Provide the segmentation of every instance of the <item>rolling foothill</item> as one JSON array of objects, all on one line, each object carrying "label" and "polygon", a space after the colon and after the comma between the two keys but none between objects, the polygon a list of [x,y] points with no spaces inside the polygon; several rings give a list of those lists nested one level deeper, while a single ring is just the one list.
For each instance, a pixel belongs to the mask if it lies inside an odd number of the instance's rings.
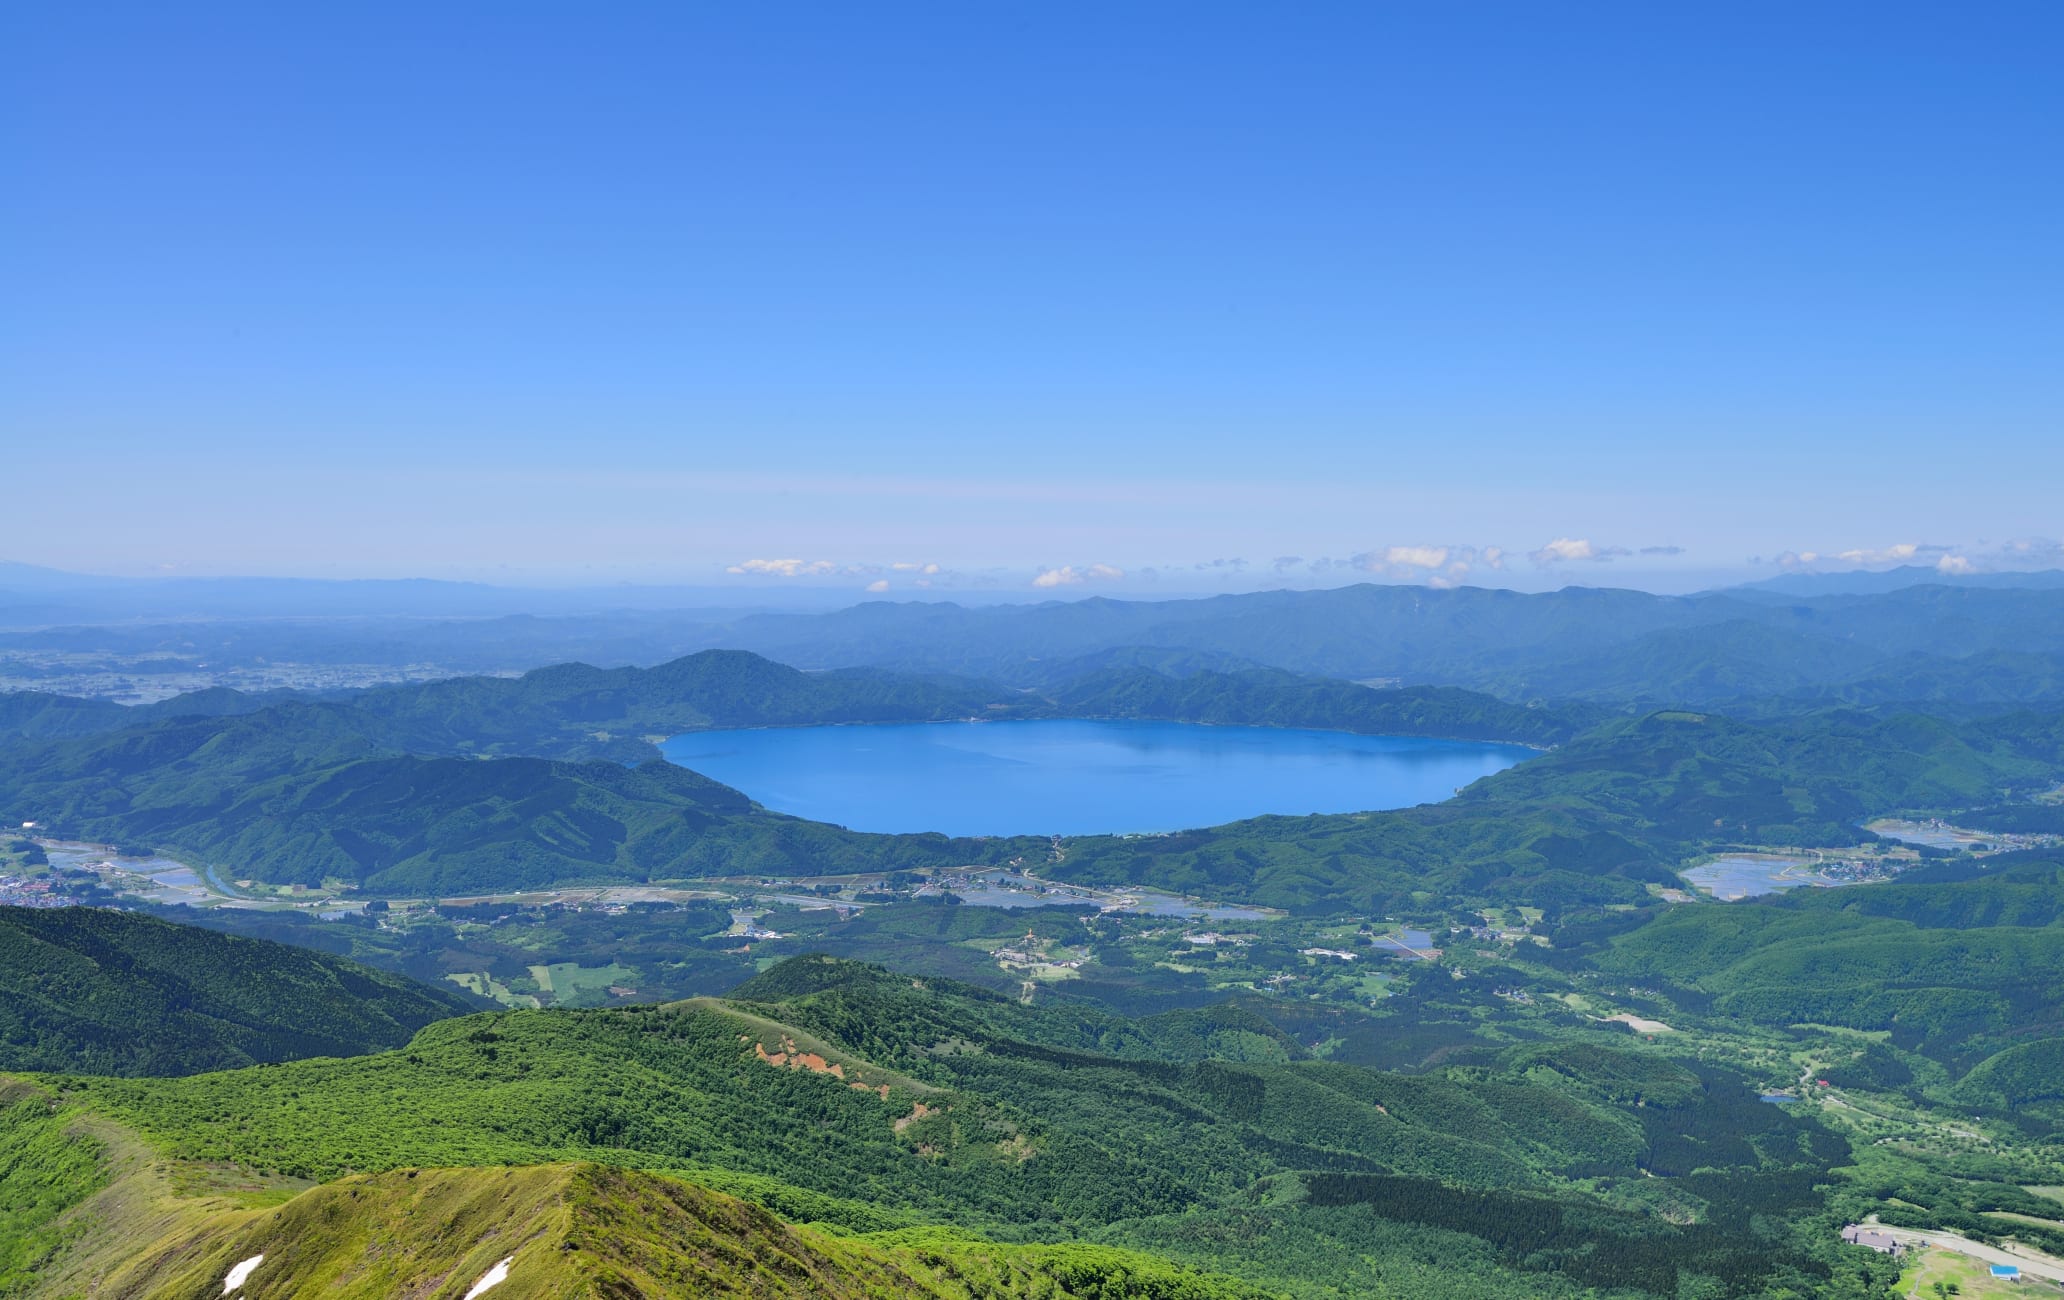
[{"label": "rolling foothill", "polygon": [[[1365,588],[1147,605],[905,607],[717,618],[650,666],[558,664],[342,690],[244,692],[224,683],[134,706],[44,691],[0,695],[0,1080],[0,1295],[218,1295],[235,1268],[252,1294],[506,1293],[1164,1297],[1887,1297],[1988,1250],[2040,1264],[2064,1251],[2064,707],[2044,645],[2064,644],[2064,589],[2037,583],[1815,595],[1741,589],[1698,598]],[[1914,1259],[1870,1244],[1936,1240]]]}]

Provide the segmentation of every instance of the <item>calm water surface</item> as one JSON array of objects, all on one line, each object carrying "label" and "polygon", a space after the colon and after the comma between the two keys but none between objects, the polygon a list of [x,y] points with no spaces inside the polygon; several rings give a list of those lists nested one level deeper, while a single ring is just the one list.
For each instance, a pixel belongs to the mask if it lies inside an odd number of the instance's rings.
[{"label": "calm water surface", "polygon": [[1709,863],[1680,872],[1683,878],[1719,899],[1728,901],[1780,891],[1813,883],[1805,874],[1806,866],[1803,860],[1751,855],[1721,856]]},{"label": "calm water surface", "polygon": [[937,831],[960,835],[1133,833],[1191,829],[1263,814],[1300,814],[1400,808],[1449,798],[1457,788],[1517,763],[1532,752],[1516,746],[1311,731],[1145,722],[1029,721],[794,728],[689,733],[663,743],[666,758],[734,787],[778,811],[872,832]]}]

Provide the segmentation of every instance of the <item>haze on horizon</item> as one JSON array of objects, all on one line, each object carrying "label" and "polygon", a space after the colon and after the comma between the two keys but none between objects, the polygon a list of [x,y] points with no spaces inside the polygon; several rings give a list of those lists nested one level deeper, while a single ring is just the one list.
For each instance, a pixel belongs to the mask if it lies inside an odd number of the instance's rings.
[{"label": "haze on horizon", "polygon": [[835,587],[858,596],[971,591],[1128,595],[1377,581],[1691,589],[1805,569],[1931,564],[1948,574],[2060,564],[2064,177],[2049,163],[2064,96],[2051,68],[2064,13],[2025,2],[1956,13],[1920,6],[1479,8],[1143,6],[1026,11],[503,7],[486,11],[371,4],[329,13],[253,5],[20,7],[0,18],[0,149],[10,201],[0,208],[0,433],[11,492],[5,558],[80,572]]}]

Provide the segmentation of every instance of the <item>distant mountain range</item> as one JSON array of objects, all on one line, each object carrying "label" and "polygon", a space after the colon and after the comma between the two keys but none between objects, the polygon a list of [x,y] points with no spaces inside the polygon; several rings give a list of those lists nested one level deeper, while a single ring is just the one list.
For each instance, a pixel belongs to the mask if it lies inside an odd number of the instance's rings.
[{"label": "distant mountain range", "polygon": [[[1581,699],[1600,703],[1713,706],[1741,700],[1801,699],[1860,704],[1941,704],[1957,707],[1991,692],[2031,702],[2055,676],[2047,657],[2064,651],[2064,589],[1913,586],[1882,593],[1774,600],[1766,593],[1663,597],[1628,591],[1576,588],[1538,595],[1474,588],[1448,590],[1366,585],[1316,592],[1280,592],[1154,603],[1103,600],[973,609],[950,605],[869,604],[826,614],[759,614],[737,620],[711,633],[717,642],[809,668],[864,664],[910,672],[962,674],[1026,686],[1049,685],[1076,674],[1084,658],[1120,652],[1234,661],[1338,678],[1466,687],[1517,701]],[[1956,660],[2000,654],[2000,667],[2023,680],[2005,683],[1957,668]]]},{"label": "distant mountain range", "polygon": [[2049,590],[2064,588],[2064,569],[1965,573],[1945,572],[1933,566],[1909,565],[1883,570],[1852,570],[1837,572],[1794,572],[1722,590],[1734,594],[1761,592],[1790,596],[1881,594],[1916,586],[1942,586],[1990,589],[2032,589]]},{"label": "distant mountain range", "polygon": [[[1136,665],[1170,676],[1267,668],[1390,685],[1465,687],[1517,703],[1564,701],[1623,708],[1673,705],[1787,710],[1832,704],[1956,713],[2064,699],[2064,573],[1951,578],[1918,567],[1881,574],[1788,577],[1757,586],[1681,597],[1582,587],[1547,593],[1370,585],[1159,601],[1093,599],[1009,605],[878,601],[832,610],[621,609],[579,614],[491,616],[492,602],[524,595],[459,584],[312,584],[303,592],[398,593],[446,617],[249,617],[0,631],[0,673],[81,691],[109,678],[142,681],[176,671],[182,680],[299,685],[326,677],[282,671],[281,665],[350,665],[344,683],[399,676],[521,671],[572,660],[604,667],[664,663],[701,649],[745,650],[810,670],[869,668],[1051,691],[1109,666]],[[82,659],[104,667],[69,687]]]}]

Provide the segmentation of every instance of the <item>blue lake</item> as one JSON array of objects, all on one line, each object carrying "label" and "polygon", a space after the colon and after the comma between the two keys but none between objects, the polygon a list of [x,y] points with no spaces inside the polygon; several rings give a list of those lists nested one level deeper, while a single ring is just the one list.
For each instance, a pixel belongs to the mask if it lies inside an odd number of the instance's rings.
[{"label": "blue lake", "polygon": [[702,732],[673,737],[660,747],[669,760],[739,789],[771,809],[868,832],[938,831],[956,835],[1147,833],[1211,826],[1251,816],[1391,809],[1447,799],[1457,788],[1526,759],[1532,751],[1514,746],[1304,730],[1220,727],[1168,722],[1043,721],[818,727]]}]

